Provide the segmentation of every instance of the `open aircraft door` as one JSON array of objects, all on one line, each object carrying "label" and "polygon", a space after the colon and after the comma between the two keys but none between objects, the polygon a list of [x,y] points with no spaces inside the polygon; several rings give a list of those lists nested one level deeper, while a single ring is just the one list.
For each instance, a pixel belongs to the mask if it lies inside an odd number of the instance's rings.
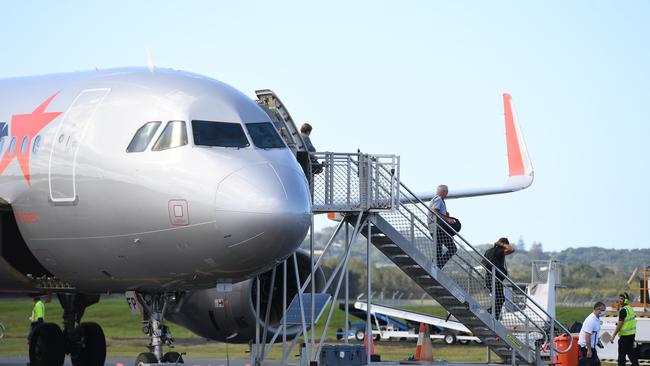
[{"label": "open aircraft door", "polygon": [[57,129],[51,150],[49,164],[49,180],[50,200],[54,203],[63,203],[73,204],[77,202],[76,183],[76,162],[77,154],[87,128],[94,117],[96,110],[110,91],[109,87],[98,89],[87,89],[80,92],[68,109]]}]

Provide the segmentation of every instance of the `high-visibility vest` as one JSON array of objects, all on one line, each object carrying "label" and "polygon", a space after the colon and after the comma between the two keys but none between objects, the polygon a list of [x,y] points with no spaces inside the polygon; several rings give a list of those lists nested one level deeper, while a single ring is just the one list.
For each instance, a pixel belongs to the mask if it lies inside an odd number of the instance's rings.
[{"label": "high-visibility vest", "polygon": [[33,321],[37,321],[40,317],[41,318],[45,319],[45,307],[43,302],[39,300],[34,306],[31,317],[29,318]]},{"label": "high-visibility vest", "polygon": [[619,333],[621,337],[622,336],[634,335],[636,332],[636,326],[635,311],[629,304],[623,307],[626,311],[626,316],[622,326]]}]

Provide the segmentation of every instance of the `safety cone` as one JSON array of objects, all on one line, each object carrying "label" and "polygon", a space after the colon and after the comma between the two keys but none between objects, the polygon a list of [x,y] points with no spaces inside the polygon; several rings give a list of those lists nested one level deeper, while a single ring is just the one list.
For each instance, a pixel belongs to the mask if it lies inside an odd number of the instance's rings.
[{"label": "safety cone", "polygon": [[415,355],[415,360],[419,361],[421,356],[422,346],[425,329],[424,323],[420,323],[418,338],[416,346]]},{"label": "safety cone", "polygon": [[430,336],[429,326],[427,324],[425,327],[425,332],[424,337],[421,348],[421,356],[420,361],[433,362],[433,349]]},{"label": "safety cone", "polygon": [[372,334],[365,336],[365,342],[366,350],[367,354],[370,354],[371,362],[379,362],[380,360],[380,355],[376,354],[375,351],[374,342],[374,338]]}]

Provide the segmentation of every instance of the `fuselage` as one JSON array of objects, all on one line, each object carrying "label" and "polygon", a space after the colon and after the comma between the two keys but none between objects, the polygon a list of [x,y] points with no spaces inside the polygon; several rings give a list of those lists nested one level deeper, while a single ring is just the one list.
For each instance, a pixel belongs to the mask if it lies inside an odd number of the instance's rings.
[{"label": "fuselage", "polygon": [[[267,114],[252,100],[228,85],[200,75],[170,70],[133,68],[0,80],[0,198],[9,203],[25,243],[33,255],[50,273],[81,291],[122,291],[132,289],[188,289],[209,287],[222,280],[235,282],[267,270],[293,252],[304,238],[310,222],[310,199],[306,179],[294,156],[277,135]],[[15,285],[0,267],[0,291]]]}]

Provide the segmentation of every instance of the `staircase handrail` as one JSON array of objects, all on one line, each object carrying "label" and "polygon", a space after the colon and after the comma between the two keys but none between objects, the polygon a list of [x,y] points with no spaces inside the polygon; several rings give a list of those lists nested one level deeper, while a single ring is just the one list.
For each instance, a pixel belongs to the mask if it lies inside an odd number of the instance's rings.
[{"label": "staircase handrail", "polygon": [[[532,348],[530,334],[539,334],[539,338],[535,338],[535,345],[539,341],[550,345],[551,349],[559,353],[564,353],[569,351],[573,345],[573,338],[566,350],[558,350],[549,338],[560,332],[570,333],[567,329],[547,312],[519,286],[508,277],[498,267],[493,266],[493,274],[498,272],[501,276],[495,276],[494,280],[506,285],[518,296],[522,295],[526,299],[521,306],[508,297],[504,297],[504,303],[511,304],[516,311],[511,314],[518,322],[525,322],[525,343]],[[399,205],[393,212],[405,219],[413,244],[417,247],[416,241],[418,237],[430,242],[431,238],[428,222],[422,215],[441,219],[440,215],[435,212],[403,183],[399,181],[398,189]],[[494,299],[494,286],[490,290],[484,281],[488,276],[480,271],[481,267],[486,268],[480,261],[488,259],[452,228],[458,238],[457,246],[464,254],[458,253],[452,260],[467,278],[468,283],[480,284],[479,288],[487,289]],[[365,183],[361,181],[359,166],[361,155],[368,156],[370,161],[376,161],[379,156],[358,153],[317,152],[316,155],[323,160],[324,169],[334,168],[327,163],[341,160],[345,160],[349,162],[352,169],[347,171],[348,175],[356,174],[355,184],[371,184],[369,181]],[[381,180],[389,178],[394,174],[381,164],[376,164],[382,169],[374,169],[379,176],[368,174],[368,179],[373,180],[373,186],[385,193],[389,193],[388,187],[383,185]],[[470,264],[476,260],[481,266]],[[500,277],[507,279],[505,283]],[[414,205],[413,209],[407,205]]]},{"label": "staircase handrail", "polygon": [[[569,335],[570,331],[561,323],[554,318],[547,312],[532,298],[519,286],[496,266],[493,268],[510,283],[510,287],[516,290],[525,296],[527,301],[529,301],[534,305],[536,309],[529,309],[547,325],[551,325],[551,319],[554,324],[559,326],[560,330]],[[432,210],[412,191],[400,180],[400,187],[404,189],[410,196],[414,198],[416,203],[405,194],[401,194],[401,200],[407,200],[416,207],[420,205],[426,208],[426,210],[437,218],[442,220],[442,217]],[[555,347],[548,337],[550,336],[522,311],[522,314],[532,322],[545,336],[550,346],[558,353],[565,353],[569,351],[573,345],[574,342],[572,338],[568,347],[564,350],[560,350]],[[474,253],[479,255],[480,258],[490,262],[483,254],[474,247],[461,235],[452,228],[451,229],[456,235],[467,247],[471,248]],[[427,226],[417,215],[413,215],[423,226]],[[509,300],[507,301],[521,310],[521,307]],[[412,213],[412,211],[402,205],[408,212]],[[547,320],[537,312],[541,311]],[[496,281],[502,281],[497,276]],[[426,215],[427,212],[420,211]],[[438,226],[440,225],[436,222]]]}]

